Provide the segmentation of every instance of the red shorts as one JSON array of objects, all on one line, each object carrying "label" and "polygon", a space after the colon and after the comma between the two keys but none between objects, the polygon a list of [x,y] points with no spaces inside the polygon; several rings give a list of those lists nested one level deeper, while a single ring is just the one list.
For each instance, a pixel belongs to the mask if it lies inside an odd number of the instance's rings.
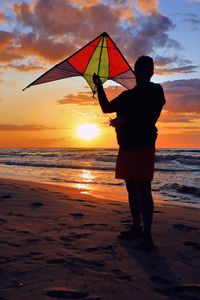
[{"label": "red shorts", "polygon": [[144,148],[142,149],[131,149],[123,150],[119,149],[116,165],[115,178],[120,179],[136,181],[147,180],[153,180],[154,172],[155,150],[155,148]]}]

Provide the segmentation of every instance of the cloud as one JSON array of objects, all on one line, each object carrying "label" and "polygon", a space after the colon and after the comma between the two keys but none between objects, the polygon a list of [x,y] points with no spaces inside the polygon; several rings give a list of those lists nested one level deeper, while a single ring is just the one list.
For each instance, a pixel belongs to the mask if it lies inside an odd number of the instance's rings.
[{"label": "cloud", "polygon": [[160,118],[159,119],[159,123],[193,123],[195,121],[199,120],[200,116],[199,114],[189,113],[179,113],[175,112],[163,111]]},{"label": "cloud", "polygon": [[[159,124],[166,123],[183,123],[196,124],[200,119],[200,88],[199,90],[200,83],[200,79],[191,79],[187,80],[179,80],[164,82],[162,85],[164,89],[165,95],[167,101],[163,111],[159,120]],[[92,98],[91,92],[79,92],[81,93],[71,94],[64,97],[56,102],[60,105],[71,105],[86,106],[90,107],[95,106],[99,106],[98,100]],[[109,100],[111,100],[116,97],[125,89],[121,87],[117,87],[111,86],[104,89]]]},{"label": "cloud", "polygon": [[9,19],[6,15],[6,14],[5,10],[1,9],[0,10],[0,24],[7,24],[9,21]]},{"label": "cloud", "polygon": [[22,55],[31,56],[36,56],[44,59],[50,61],[55,61],[62,58],[67,55],[65,54],[71,52],[74,50],[74,46],[70,45],[66,45],[66,43],[52,40],[51,38],[45,35],[39,35],[35,33],[31,32],[32,33],[21,35],[17,38],[20,44],[20,46],[19,50]]},{"label": "cloud", "polygon": [[200,79],[190,79],[188,80],[179,80],[164,82],[162,85],[164,89],[167,101],[165,108],[167,110],[171,112],[195,113],[200,113],[200,88],[199,90],[200,83]]},{"label": "cloud", "polygon": [[59,130],[64,128],[55,128],[47,127],[43,125],[23,125],[7,124],[0,124],[0,131],[35,131],[52,130]]},{"label": "cloud", "polygon": [[0,53],[5,50],[6,48],[10,46],[13,38],[13,34],[9,32],[5,31],[0,31],[0,41],[1,39],[0,47],[0,51],[1,51]]},{"label": "cloud", "polygon": [[[191,65],[189,60],[181,58],[177,55],[174,55],[170,57],[166,57],[158,55],[154,58],[155,70],[155,74],[163,75],[176,74],[183,74],[196,72],[196,71],[199,67],[200,66]],[[176,64],[176,68],[175,66]]]},{"label": "cloud", "polygon": [[[94,99],[91,92],[78,92],[80,93],[66,95],[63,99],[57,100],[57,103],[61,105],[72,105],[91,106],[98,106],[99,104],[97,98],[98,96],[96,95]],[[108,98],[108,99],[112,99],[116,97],[124,90],[126,90],[122,87],[109,87],[105,88],[105,90],[106,94]]]},{"label": "cloud", "polygon": [[145,55],[149,55],[156,56],[156,51],[162,48],[163,49],[178,49],[180,50],[180,46],[178,42],[170,38],[167,32],[175,27],[171,20],[167,17],[160,14],[150,14],[144,17],[138,17],[136,20],[138,26],[130,26],[124,30],[123,34],[121,34],[121,41],[124,46],[127,56],[130,59],[131,58],[135,60],[138,56]]},{"label": "cloud", "polygon": [[[41,143],[41,142],[45,144],[48,142],[49,143],[61,142],[65,141],[72,138],[70,137],[72,136],[64,136],[66,137],[52,138],[54,137],[50,138],[34,138],[33,140],[34,142],[38,142]],[[40,145],[41,147],[41,144]]]},{"label": "cloud", "polygon": [[[14,5],[15,12],[18,22],[30,28],[35,32],[38,32],[42,34],[47,34],[47,33],[51,36],[61,36],[59,35],[67,36],[69,40],[73,41],[79,39],[83,40],[94,37],[99,31],[99,27],[103,27],[110,31],[115,27],[115,25],[118,21],[118,15],[115,10],[108,6],[100,3],[96,5],[92,6],[85,6],[81,7],[73,5],[73,3],[69,1],[59,0],[55,1],[51,0],[48,0],[48,5],[46,5],[46,1],[42,0],[38,0],[33,8],[27,3],[17,4]],[[52,11],[54,12],[52,15]]]},{"label": "cloud", "polygon": [[161,75],[180,74],[191,73],[196,72],[196,71],[199,67],[200,66],[189,65],[187,66],[172,68],[165,69],[163,68],[155,68],[155,74]]},{"label": "cloud", "polygon": [[[191,122],[195,119],[197,119],[200,112],[200,79],[189,79],[187,80],[179,80],[169,81],[162,83],[164,89],[165,95],[167,102],[163,109],[167,110],[167,115],[165,114],[162,115],[162,122],[173,122],[177,118],[177,122]],[[81,92],[77,93],[68,95],[61,99],[56,102],[61,105],[76,105],[87,106],[99,105],[97,99],[92,99],[92,92]],[[119,95],[125,88],[118,86],[111,86],[104,89],[109,100],[111,100]],[[163,118],[168,115],[168,120]],[[184,113],[181,115],[176,115],[180,113]]]},{"label": "cloud", "polygon": [[35,63],[21,64],[9,63],[11,64],[7,64],[5,68],[4,66],[4,69],[12,69],[16,70],[20,72],[35,71],[42,70],[44,69],[42,65],[36,65]]},{"label": "cloud", "polygon": [[[176,51],[181,48],[178,42],[169,37],[169,31],[175,27],[170,19],[159,12],[157,0],[152,1],[142,0],[135,1],[121,0],[100,0],[82,1],[48,0],[48,6],[46,0],[37,0],[30,4],[25,2],[21,3],[15,3],[12,7],[16,21],[16,25],[13,32],[4,33],[3,42],[0,46],[1,50],[1,61],[11,67],[26,71],[35,68],[28,66],[27,58],[33,57],[39,59],[41,64],[60,61],[79,49],[102,32],[106,31],[110,34],[129,62],[132,63],[142,54],[157,56],[160,49],[165,50]],[[188,72],[188,68],[192,66],[191,61],[181,64],[179,59],[175,61],[173,68],[169,67],[165,59],[166,68],[162,70],[162,74],[172,74],[175,72]]]},{"label": "cloud", "polygon": [[192,2],[190,3],[194,2],[195,4],[195,2],[200,3],[200,0],[185,0],[188,2]]},{"label": "cloud", "polygon": [[137,0],[136,3],[136,8],[140,11],[146,14],[151,13],[157,13],[159,12],[158,5],[158,0],[150,0],[152,1],[146,0]]},{"label": "cloud", "polygon": [[89,106],[93,105],[97,105],[99,103],[93,99],[92,94],[91,92],[80,92],[76,94],[70,94],[66,96],[62,99],[58,100],[57,103],[61,105],[65,104],[70,105],[83,105],[81,106],[89,105]]},{"label": "cloud", "polygon": [[184,22],[189,22],[193,27],[193,29],[197,29],[200,24],[200,19],[199,15],[198,15],[194,13],[188,13],[185,19],[184,18]]},{"label": "cloud", "polygon": [[0,48],[0,62],[7,63],[7,62],[12,61],[16,59],[20,59],[23,58],[22,54],[18,53],[18,52],[15,41],[15,34],[10,32],[4,31],[0,31],[0,41],[1,39]]}]

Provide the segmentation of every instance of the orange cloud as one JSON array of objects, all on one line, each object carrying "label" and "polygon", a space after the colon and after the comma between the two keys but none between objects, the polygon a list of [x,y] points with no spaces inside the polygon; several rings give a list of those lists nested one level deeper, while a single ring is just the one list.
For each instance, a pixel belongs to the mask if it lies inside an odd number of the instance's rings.
[{"label": "orange cloud", "polygon": [[76,94],[70,94],[64,97],[64,98],[57,101],[58,103],[59,104],[64,105],[62,104],[84,105],[97,105],[98,103],[93,99],[92,94],[91,92],[80,92]]},{"label": "orange cloud", "polygon": [[5,124],[0,124],[0,131],[34,131],[51,130],[59,130],[62,128],[56,128],[46,127],[43,125],[21,125]]},{"label": "orange cloud", "polygon": [[13,34],[9,32],[4,31],[0,31],[0,41],[1,39],[0,48],[0,53],[6,49],[6,48],[10,46],[13,38]]},{"label": "orange cloud", "polygon": [[159,119],[159,123],[192,123],[200,119],[200,117],[198,113],[181,113],[166,111],[164,110],[162,113],[160,118]]},{"label": "orange cloud", "polygon": [[[98,96],[96,95],[94,99],[91,92],[80,92],[75,94],[70,94],[66,96],[62,99],[58,100],[57,103],[62,105],[65,104],[72,105],[70,104],[76,105],[87,106],[99,105],[97,98]],[[105,90],[106,94],[108,98],[108,99],[112,99],[116,97],[124,90],[126,90],[122,87],[109,87],[105,88]]]},{"label": "orange cloud", "polygon": [[152,1],[146,0],[137,0],[135,5],[138,10],[146,14],[151,13],[159,13],[158,4],[158,0],[150,0]]},{"label": "orange cloud", "polygon": [[4,24],[7,23],[8,23],[8,19],[4,10],[2,9],[0,9],[0,23]]}]

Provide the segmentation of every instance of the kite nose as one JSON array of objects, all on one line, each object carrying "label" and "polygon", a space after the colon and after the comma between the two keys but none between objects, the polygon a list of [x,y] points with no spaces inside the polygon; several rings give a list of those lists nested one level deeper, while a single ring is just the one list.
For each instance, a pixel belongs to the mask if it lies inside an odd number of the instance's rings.
[{"label": "kite nose", "polygon": [[108,33],[107,32],[103,32],[102,35],[102,36],[107,37],[108,37]]}]

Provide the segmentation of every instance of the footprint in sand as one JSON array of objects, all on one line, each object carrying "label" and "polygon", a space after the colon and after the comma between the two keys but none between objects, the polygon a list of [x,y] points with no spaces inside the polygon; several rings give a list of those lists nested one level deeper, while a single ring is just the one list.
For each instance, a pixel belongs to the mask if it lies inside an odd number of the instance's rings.
[{"label": "footprint in sand", "polygon": [[193,241],[184,241],[183,244],[187,246],[190,246],[197,250],[200,250],[200,243]]},{"label": "footprint in sand", "polygon": [[198,230],[198,228],[190,226],[183,224],[174,224],[173,227],[181,231],[185,232],[189,232],[194,230]]},{"label": "footprint in sand", "polygon": [[33,202],[35,203],[31,203],[31,207],[34,208],[38,208],[44,205],[43,203],[39,202]]},{"label": "footprint in sand", "polygon": [[96,206],[87,204],[82,205],[88,207],[92,208],[96,208]]},{"label": "footprint in sand", "polygon": [[177,299],[190,299],[195,300],[200,299],[200,286],[198,285],[181,285],[179,286],[175,286],[173,289],[174,294],[178,297],[179,297],[181,296],[182,297]]},{"label": "footprint in sand", "polygon": [[112,210],[113,213],[122,214],[123,214],[123,212],[118,210]]},{"label": "footprint in sand", "polygon": [[84,249],[85,252],[90,253],[97,252],[102,251],[100,252],[106,253],[113,252],[114,250],[113,246],[111,245],[107,245],[109,246],[102,246],[92,247]]},{"label": "footprint in sand", "polygon": [[4,194],[6,195],[2,195],[1,198],[3,199],[7,199],[13,197],[9,194]]},{"label": "footprint in sand", "polygon": [[82,213],[71,213],[69,214],[75,218],[73,219],[80,219],[84,217],[84,214]]},{"label": "footprint in sand", "polygon": [[98,226],[102,227],[106,227],[109,225],[107,224],[100,223],[100,224],[93,223],[89,223],[87,224],[83,224],[79,227],[84,228],[93,228],[97,229],[94,227],[98,227]]},{"label": "footprint in sand", "polygon": [[72,201],[82,202],[86,202],[86,201],[81,199],[77,199]]},{"label": "footprint in sand", "polygon": [[1,240],[0,242],[1,244],[5,244],[12,247],[16,247],[16,248],[20,247],[20,245],[15,243],[10,242]]},{"label": "footprint in sand", "polygon": [[131,220],[129,219],[125,219],[120,222],[122,223],[126,223],[124,224],[128,223],[131,223]]},{"label": "footprint in sand", "polygon": [[58,259],[53,259],[47,260],[47,263],[50,264],[62,264],[62,265],[66,263],[66,260],[61,258],[56,258]]},{"label": "footprint in sand", "polygon": [[36,243],[40,241],[42,241],[42,239],[36,238],[29,238],[25,240],[27,243]]},{"label": "footprint in sand", "polygon": [[2,225],[8,222],[4,219],[0,218],[0,225]]},{"label": "footprint in sand", "polygon": [[96,296],[89,295],[88,293],[76,290],[69,289],[65,288],[58,288],[54,289],[47,291],[46,295],[49,297],[59,299],[77,299],[94,300],[100,300],[100,298]]},{"label": "footprint in sand", "polygon": [[61,236],[60,239],[62,241],[66,244],[69,244],[73,242],[74,241],[79,240],[85,238],[89,236],[91,236],[91,234],[90,234],[84,233],[86,234],[71,234],[67,236]]}]

